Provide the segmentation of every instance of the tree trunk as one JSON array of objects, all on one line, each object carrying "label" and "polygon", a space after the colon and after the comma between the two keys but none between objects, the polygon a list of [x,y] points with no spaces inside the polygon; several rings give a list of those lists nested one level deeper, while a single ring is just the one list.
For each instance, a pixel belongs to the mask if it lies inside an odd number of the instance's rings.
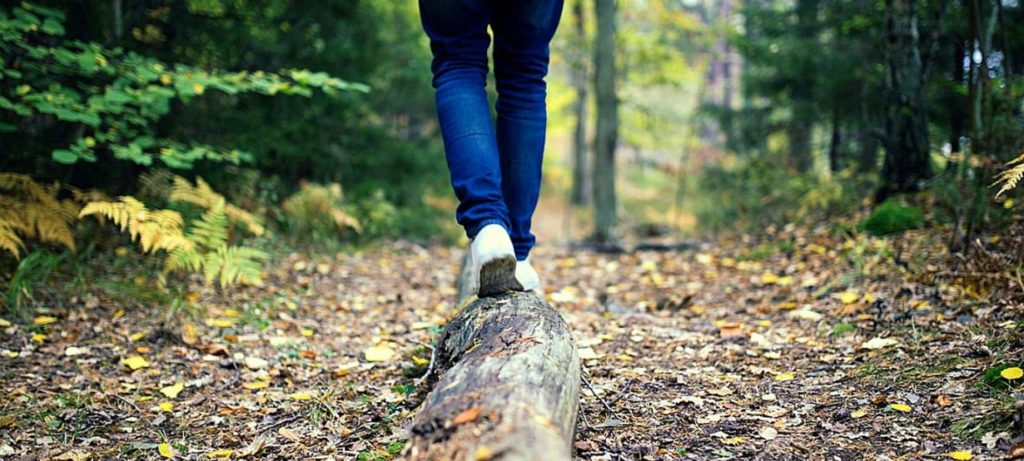
[{"label": "tree trunk", "polygon": [[613,232],[617,222],[617,203],[615,187],[615,152],[618,130],[618,103],[616,94],[615,75],[616,8],[614,0],[596,0],[597,35],[595,43],[594,58],[595,72],[594,83],[597,108],[597,120],[594,147],[594,163],[593,186],[595,213],[595,227],[593,237],[596,243],[609,243],[613,238]]},{"label": "tree trunk", "polygon": [[[586,109],[588,96],[587,71],[587,65],[584,53],[581,46],[576,55],[577,59],[572,70],[572,85],[576,94],[576,100],[573,107],[576,123],[573,135],[573,172],[570,199],[573,204],[580,205],[588,203],[587,184],[587,169]],[[573,6],[573,17],[575,21],[578,43],[582,45],[586,40],[583,0],[576,0]]]},{"label": "tree trunk", "polygon": [[840,153],[840,146],[842,138],[841,133],[840,119],[838,110],[834,110],[832,116],[832,132],[829,150],[829,167],[831,172],[835,173],[839,172],[841,168]]},{"label": "tree trunk", "polygon": [[[810,64],[811,56],[807,55],[800,58],[804,65],[801,79],[792,89],[790,93],[792,115],[787,130],[790,152],[790,161],[793,168],[799,172],[809,171],[813,166],[813,153],[812,146],[814,111],[813,102],[814,80],[814,72]],[[819,0],[798,0],[796,8],[797,16],[797,23],[796,32],[801,44],[808,50],[815,49],[811,43],[815,41],[817,34],[817,17]]]},{"label": "tree trunk", "polygon": [[883,185],[876,198],[882,200],[895,193],[917,190],[921,180],[928,178],[931,173],[929,154],[929,140],[927,128],[927,115],[924,96],[924,84],[926,77],[923,72],[919,43],[916,0],[886,0],[887,46],[886,50],[887,70],[885,81],[886,99],[884,144],[886,152],[882,173]]},{"label": "tree trunk", "polygon": [[580,360],[568,326],[555,309],[534,294],[517,292],[478,299],[464,293],[465,279],[470,275],[464,265],[459,280],[459,306],[473,299],[447,326],[441,335],[434,352],[432,374],[427,378],[434,383],[413,421],[407,457],[412,460],[474,460],[478,459],[525,460],[570,460],[579,401],[580,383]]}]

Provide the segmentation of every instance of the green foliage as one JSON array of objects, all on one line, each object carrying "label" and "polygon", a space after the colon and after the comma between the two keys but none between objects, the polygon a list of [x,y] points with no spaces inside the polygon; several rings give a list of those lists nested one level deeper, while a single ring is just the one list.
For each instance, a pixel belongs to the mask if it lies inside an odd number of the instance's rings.
[{"label": "green foliage", "polygon": [[907,230],[921,228],[924,224],[924,216],[922,211],[914,206],[903,205],[894,200],[888,200],[874,210],[861,225],[862,229],[875,236],[882,236],[900,233]]},{"label": "green foliage", "polygon": [[118,48],[108,48],[98,43],[64,38],[65,12],[26,3],[7,11],[0,9],[0,71],[4,84],[0,86],[0,108],[17,116],[9,122],[4,118],[4,126],[11,130],[47,117],[75,127],[73,136],[67,146],[52,150],[52,159],[59,163],[72,164],[82,160],[95,163],[101,153],[109,153],[114,158],[148,166],[157,160],[172,168],[189,168],[198,160],[238,163],[252,158],[251,154],[232,149],[223,149],[200,143],[184,143],[158,135],[157,123],[171,112],[173,101],[187,102],[209,90],[216,90],[229,95],[252,93],[264,95],[284,94],[310,96],[315,89],[331,95],[350,90],[367,91],[367,86],[349,83],[323,73],[298,69],[284,70],[278,73],[209,71],[182,64],[167,64],[151,57]]},{"label": "green foliage", "polygon": [[33,287],[44,282],[59,265],[67,259],[67,253],[56,254],[44,251],[33,251],[20,261],[3,295],[3,300],[7,310],[19,316],[25,304],[33,300]]}]

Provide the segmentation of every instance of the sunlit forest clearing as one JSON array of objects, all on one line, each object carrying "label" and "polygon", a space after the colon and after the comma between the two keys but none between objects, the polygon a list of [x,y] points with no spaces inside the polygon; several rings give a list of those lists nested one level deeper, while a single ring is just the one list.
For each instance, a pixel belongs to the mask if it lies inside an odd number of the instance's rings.
[{"label": "sunlit forest clearing", "polygon": [[[4,1],[0,14],[0,459],[316,459],[787,460],[1024,459],[1024,244],[1019,183],[1024,176],[1024,6],[1017,0],[566,0],[550,50],[542,187],[532,226],[538,244],[529,256],[540,277],[540,291],[473,292],[468,239],[459,224],[432,84],[432,53],[416,0],[252,1],[248,0]],[[493,71],[486,87],[492,104],[499,96]]]}]

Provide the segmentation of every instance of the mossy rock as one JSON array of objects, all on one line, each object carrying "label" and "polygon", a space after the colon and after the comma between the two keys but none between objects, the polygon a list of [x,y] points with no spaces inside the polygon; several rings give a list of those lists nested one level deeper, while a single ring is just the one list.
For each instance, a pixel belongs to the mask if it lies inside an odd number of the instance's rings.
[{"label": "mossy rock", "polygon": [[861,225],[862,229],[875,236],[882,236],[900,233],[907,230],[921,228],[924,224],[924,214],[919,208],[900,204],[895,201],[889,200],[880,205]]}]

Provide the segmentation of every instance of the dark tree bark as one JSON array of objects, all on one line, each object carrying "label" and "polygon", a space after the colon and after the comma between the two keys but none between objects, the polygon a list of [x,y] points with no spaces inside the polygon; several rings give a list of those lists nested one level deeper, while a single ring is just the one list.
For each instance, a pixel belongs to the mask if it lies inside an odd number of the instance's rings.
[{"label": "dark tree bark", "polygon": [[[955,96],[950,112],[950,137],[949,141],[952,152],[960,152],[962,148],[961,143],[961,139],[964,134],[964,123],[966,116],[962,101],[959,97]],[[962,38],[957,37],[954,41],[955,45],[953,54],[952,65],[952,77],[955,85],[961,85],[966,84],[964,64],[965,52],[964,42]]]},{"label": "dark tree bark", "polygon": [[575,22],[577,38],[580,45],[572,71],[572,85],[577,97],[573,107],[576,124],[573,135],[573,172],[570,199],[573,204],[580,205],[588,203],[589,199],[587,192],[587,175],[588,171],[586,127],[587,123],[586,111],[588,95],[588,78],[587,65],[581,45],[586,41],[585,27],[584,0],[576,0],[572,9]]},{"label": "dark tree bark", "polygon": [[840,149],[842,138],[840,120],[838,110],[834,110],[832,114],[832,131],[829,150],[829,163],[830,171],[834,173],[838,172],[841,168]]},{"label": "dark tree bark", "polygon": [[884,137],[885,157],[882,173],[883,184],[875,199],[882,200],[895,193],[917,190],[922,180],[930,177],[929,144],[924,89],[926,78],[923,72],[919,41],[916,0],[886,0],[887,45],[886,49],[887,71],[885,81],[886,104],[885,115],[885,133]]},{"label": "dark tree bark", "polygon": [[595,0],[596,8],[597,32],[594,53],[595,74],[594,79],[595,95],[597,106],[597,121],[594,146],[594,160],[593,183],[595,214],[595,222],[593,238],[596,243],[607,243],[613,240],[613,234],[617,221],[617,201],[615,187],[615,155],[618,133],[618,102],[616,92],[615,76],[616,7],[614,0]]}]

